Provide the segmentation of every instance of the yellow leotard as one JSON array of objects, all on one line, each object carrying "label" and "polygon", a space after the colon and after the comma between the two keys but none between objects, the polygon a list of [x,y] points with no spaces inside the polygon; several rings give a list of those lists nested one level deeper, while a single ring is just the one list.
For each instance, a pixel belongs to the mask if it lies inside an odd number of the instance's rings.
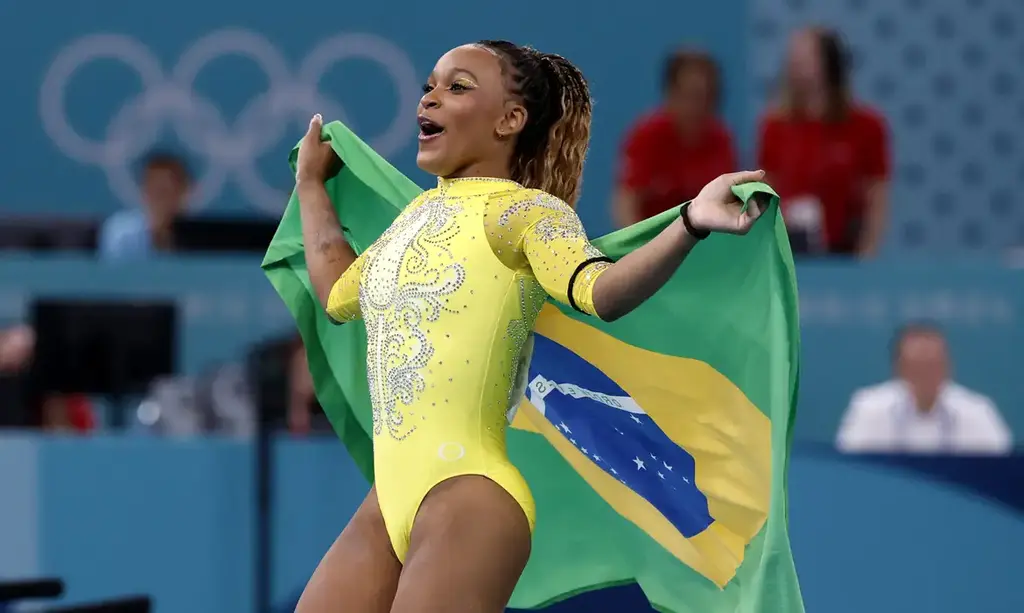
[{"label": "yellow leotard", "polygon": [[500,485],[522,506],[532,531],[535,518],[534,500],[524,480],[508,459],[505,440],[506,418],[526,360],[522,359],[539,310],[548,295],[593,316],[592,284],[611,261],[590,244],[577,215],[566,203],[544,192],[499,179],[441,179],[437,188],[424,192],[405,209],[386,232],[352,264],[331,290],[326,312],[338,324],[363,317],[368,335],[367,367],[373,412],[374,465],[378,500],[395,554],[404,562],[415,515],[424,497],[436,484],[459,475],[484,475]]}]

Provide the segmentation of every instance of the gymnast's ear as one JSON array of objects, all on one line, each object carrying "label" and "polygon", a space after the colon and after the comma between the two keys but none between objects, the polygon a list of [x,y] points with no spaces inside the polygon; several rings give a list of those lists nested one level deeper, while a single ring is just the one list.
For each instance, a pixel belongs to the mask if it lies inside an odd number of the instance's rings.
[{"label": "gymnast's ear", "polygon": [[495,132],[499,139],[506,139],[513,138],[519,134],[524,128],[528,119],[527,109],[518,101],[510,100],[505,103],[504,113],[496,125]]}]

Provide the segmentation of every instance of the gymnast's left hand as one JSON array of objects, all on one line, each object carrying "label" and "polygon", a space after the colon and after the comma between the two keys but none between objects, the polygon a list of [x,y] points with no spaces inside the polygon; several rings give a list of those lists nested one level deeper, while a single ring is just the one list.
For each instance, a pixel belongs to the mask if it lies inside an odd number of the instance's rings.
[{"label": "gymnast's left hand", "polygon": [[761,181],[764,177],[764,170],[756,171],[744,171],[722,175],[713,180],[705,186],[691,203],[688,212],[690,221],[697,230],[743,235],[748,232],[766,208],[766,203],[753,199],[747,209],[743,210],[744,203],[739,200],[732,191],[733,187],[741,184]]}]

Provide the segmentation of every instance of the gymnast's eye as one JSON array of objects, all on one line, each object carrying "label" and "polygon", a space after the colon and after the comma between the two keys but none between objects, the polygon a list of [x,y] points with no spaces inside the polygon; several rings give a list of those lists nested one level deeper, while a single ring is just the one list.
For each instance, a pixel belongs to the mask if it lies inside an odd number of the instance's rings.
[{"label": "gymnast's eye", "polygon": [[467,91],[474,88],[467,82],[458,80],[450,84],[449,90],[455,92],[462,92]]},{"label": "gymnast's eye", "polygon": [[434,88],[433,86],[428,83],[424,83],[422,86],[422,90],[423,94],[426,94],[431,92]]}]

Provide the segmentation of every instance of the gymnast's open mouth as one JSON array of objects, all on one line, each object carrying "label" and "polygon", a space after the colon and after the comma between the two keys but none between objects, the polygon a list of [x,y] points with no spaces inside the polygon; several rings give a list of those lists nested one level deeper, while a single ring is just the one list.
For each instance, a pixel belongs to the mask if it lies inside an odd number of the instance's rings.
[{"label": "gymnast's open mouth", "polygon": [[418,118],[419,127],[420,127],[419,141],[424,142],[432,140],[444,133],[444,127],[421,114]]}]

